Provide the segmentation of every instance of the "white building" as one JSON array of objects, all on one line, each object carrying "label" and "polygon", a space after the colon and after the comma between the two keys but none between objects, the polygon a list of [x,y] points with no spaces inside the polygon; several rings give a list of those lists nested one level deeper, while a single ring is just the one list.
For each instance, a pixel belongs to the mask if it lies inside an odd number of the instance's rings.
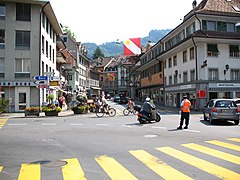
[{"label": "white building", "polygon": [[40,1],[26,0],[28,1],[19,1],[5,0],[0,2],[0,83],[2,96],[10,100],[11,111],[20,111],[27,107],[35,105],[40,106],[42,102],[45,102],[47,93],[49,93],[47,88],[41,89],[36,88],[33,77],[53,74],[59,77],[59,73],[56,69],[56,40],[58,35],[62,34],[61,26],[60,27],[50,3],[44,0]]}]

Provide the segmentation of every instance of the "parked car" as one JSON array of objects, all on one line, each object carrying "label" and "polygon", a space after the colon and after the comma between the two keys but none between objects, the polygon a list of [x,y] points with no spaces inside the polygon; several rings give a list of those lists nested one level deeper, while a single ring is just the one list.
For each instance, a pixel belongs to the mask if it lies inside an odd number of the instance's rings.
[{"label": "parked car", "polygon": [[118,103],[121,104],[127,104],[128,102],[128,97],[124,96],[120,96],[120,99]]},{"label": "parked car", "polygon": [[240,98],[236,98],[235,100],[234,98],[234,102],[238,105],[236,106],[240,107]]},{"label": "parked car", "polygon": [[120,98],[120,96],[119,95],[115,95],[113,98],[113,102],[119,102]]},{"label": "parked car", "polygon": [[106,99],[111,99],[111,95],[110,94],[106,94]]},{"label": "parked car", "polygon": [[239,124],[240,108],[240,107],[237,106],[233,99],[213,99],[209,101],[205,107],[204,105],[203,114],[204,120],[209,120],[211,124],[213,124],[218,121],[234,121],[234,124],[237,125]]}]

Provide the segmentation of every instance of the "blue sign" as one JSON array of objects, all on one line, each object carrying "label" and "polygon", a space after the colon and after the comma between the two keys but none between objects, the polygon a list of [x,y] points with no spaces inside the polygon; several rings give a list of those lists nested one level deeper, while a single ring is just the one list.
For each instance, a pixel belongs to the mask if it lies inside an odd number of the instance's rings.
[{"label": "blue sign", "polygon": [[34,79],[37,80],[48,80],[48,76],[35,76]]}]

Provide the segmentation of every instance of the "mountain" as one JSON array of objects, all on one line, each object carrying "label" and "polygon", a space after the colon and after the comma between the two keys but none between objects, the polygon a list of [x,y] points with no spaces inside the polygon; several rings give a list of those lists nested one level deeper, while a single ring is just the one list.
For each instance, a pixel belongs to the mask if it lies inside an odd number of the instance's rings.
[{"label": "mountain", "polygon": [[[117,56],[123,54],[123,42],[118,42],[120,43],[114,42],[107,42],[100,45],[94,44],[96,43],[84,43],[88,51],[88,56],[91,60],[94,52],[98,45],[100,50],[101,49],[105,56],[106,57],[113,56]],[[172,30],[170,29],[155,30],[157,29],[150,31],[148,36],[144,37],[141,38],[141,46],[146,46],[148,42],[157,42],[168,33]]]}]

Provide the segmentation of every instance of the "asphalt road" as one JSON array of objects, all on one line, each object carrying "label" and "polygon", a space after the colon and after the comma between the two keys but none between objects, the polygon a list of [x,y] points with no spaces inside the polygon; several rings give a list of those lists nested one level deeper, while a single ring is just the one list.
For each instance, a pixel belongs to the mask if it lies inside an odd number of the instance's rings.
[{"label": "asphalt road", "polygon": [[105,116],[102,118],[98,118],[93,114],[78,115],[65,117],[53,117],[13,118],[6,120],[1,119],[0,122],[6,121],[0,130],[0,180],[4,179],[22,179],[63,180],[88,179],[92,180],[119,179],[125,180],[130,179],[152,180],[163,179],[240,179],[240,126],[236,126],[231,123],[220,123],[215,125],[211,125],[203,119],[201,114],[197,114],[191,115],[190,126],[189,130],[177,130],[176,128],[179,124],[179,114],[163,114],[161,122],[142,125],[138,123],[134,115],[125,116],[121,113],[123,109],[121,105],[112,104],[111,106],[117,108],[117,116],[112,118]]}]

